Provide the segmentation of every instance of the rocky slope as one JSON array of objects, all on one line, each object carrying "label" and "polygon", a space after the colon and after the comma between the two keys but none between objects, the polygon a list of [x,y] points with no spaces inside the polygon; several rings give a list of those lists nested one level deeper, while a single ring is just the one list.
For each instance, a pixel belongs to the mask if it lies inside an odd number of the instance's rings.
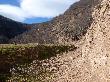
[{"label": "rocky slope", "polygon": [[55,81],[52,82],[110,82],[110,69],[109,65],[110,59],[110,25],[110,1],[108,0],[88,0],[91,1],[97,1],[96,7],[95,5],[93,8],[93,12],[91,12],[91,17],[92,15],[93,20],[91,24],[88,28],[87,32],[77,44],[76,46],[80,47],[76,50],[76,51],[65,54],[56,60],[57,61],[61,61],[59,62],[64,63],[59,66],[59,71],[55,75],[59,77],[53,80]]},{"label": "rocky slope", "polygon": [[[28,33],[28,32],[24,34],[25,36],[24,38],[22,35],[18,37],[21,37],[24,40],[26,36],[33,37],[37,37],[38,32],[40,35],[41,36],[37,39],[32,40],[32,42],[36,41],[39,42],[41,42],[37,40],[40,39],[42,44],[44,41],[48,43],[46,35],[50,36],[48,37],[50,40],[50,37],[55,38],[54,41],[51,38],[51,42],[57,42],[62,43],[68,42],[74,44],[76,48],[76,50],[70,51],[66,53],[60,54],[59,54],[55,57],[50,58],[50,59],[38,61],[41,63],[41,66],[45,68],[53,73],[55,73],[51,76],[47,76],[44,78],[39,79],[43,82],[110,82],[110,0],[80,0],[80,2],[78,2],[73,5],[62,15],[53,19],[53,20],[48,23],[37,25],[38,29],[33,29],[32,32],[36,33],[36,36],[31,35],[30,36],[31,32]],[[37,74],[38,70],[38,65],[37,61],[34,61],[27,71],[30,75],[34,73]],[[16,36],[16,42],[19,42],[19,40],[17,40],[18,36],[17,38]],[[22,40],[20,41],[25,43],[25,42],[26,41]],[[26,42],[27,43],[31,41],[31,40],[30,40]],[[42,77],[46,74],[39,76]],[[28,72],[30,69],[32,71]],[[40,26],[42,27],[44,28],[40,28]],[[40,81],[36,80],[34,81],[38,81],[39,82]]]},{"label": "rocky slope", "polygon": [[[14,82],[18,81],[19,78],[23,78],[24,81],[27,81],[27,77],[31,77],[32,78],[28,80],[30,81],[37,82],[110,82],[110,0],[80,0],[80,1],[72,5],[64,14],[57,17],[52,20],[52,21],[44,23],[32,25],[33,29],[31,31],[27,32],[24,33],[10,40],[10,42],[23,43],[37,42],[40,43],[56,43],[56,42],[64,44],[65,43],[74,44],[75,48],[75,50],[59,54],[58,54],[54,57],[37,61],[37,59],[32,62],[29,66],[20,70],[21,71],[25,72],[25,73],[30,76],[22,77],[22,73],[19,77],[19,72],[17,73],[15,68],[13,72],[13,76],[10,81]],[[32,75],[34,75],[35,77],[33,81],[33,79]],[[17,80],[16,78],[13,77],[17,76]],[[53,74],[51,76],[50,72],[51,73]],[[37,77],[36,76],[40,76],[38,77]]]},{"label": "rocky slope", "polygon": [[62,43],[69,42],[69,43],[73,41],[79,40],[83,34],[84,35],[87,31],[88,27],[91,25],[92,21],[93,20],[91,15],[92,9],[95,5],[98,2],[92,1],[87,0],[85,1],[81,0],[81,1],[76,3],[69,8],[65,13],[57,17],[53,18],[53,20],[44,23],[38,24],[33,25],[34,29],[32,29],[32,30],[21,35],[16,37],[9,42],[24,43],[37,43],[35,42],[40,43]]}]

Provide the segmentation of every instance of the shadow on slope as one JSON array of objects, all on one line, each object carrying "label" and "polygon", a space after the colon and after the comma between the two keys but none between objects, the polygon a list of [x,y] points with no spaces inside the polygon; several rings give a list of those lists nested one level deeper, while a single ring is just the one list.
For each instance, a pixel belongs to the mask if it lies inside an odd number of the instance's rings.
[{"label": "shadow on slope", "polygon": [[26,31],[30,30],[31,28],[31,26],[27,24],[21,23],[10,19],[0,15],[0,43],[8,43],[8,40],[15,37],[16,36],[25,32]]}]

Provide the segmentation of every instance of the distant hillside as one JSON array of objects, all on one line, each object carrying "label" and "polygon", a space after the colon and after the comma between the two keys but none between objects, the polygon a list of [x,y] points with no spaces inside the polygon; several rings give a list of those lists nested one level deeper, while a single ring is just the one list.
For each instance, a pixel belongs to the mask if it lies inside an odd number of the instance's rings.
[{"label": "distant hillside", "polygon": [[[92,15],[93,9],[97,4],[99,0],[98,1],[92,0],[81,0],[81,1],[74,3],[76,4],[71,5],[69,9],[63,14],[54,18],[50,21],[42,23],[36,24],[38,23],[29,25],[16,22],[12,21],[13,20],[9,21],[11,19],[6,20],[6,19],[0,22],[2,26],[1,30],[4,30],[0,32],[1,33],[1,37],[4,43],[4,39],[10,38],[9,39],[9,43],[73,43],[71,42],[79,40],[81,39],[83,35],[85,35],[88,29],[92,23],[93,22],[93,18]],[[26,31],[27,29],[27,27],[31,28],[33,28],[28,31]],[[5,24],[5,21],[7,21],[7,24]],[[4,38],[2,37],[7,36]],[[8,29],[8,33],[7,31]]]},{"label": "distant hillside", "polygon": [[[76,4],[71,5],[71,7],[63,14],[54,18],[50,21],[42,23],[37,24],[33,24],[29,25],[32,29],[23,33],[19,33],[18,35],[13,38],[10,39],[9,43],[14,43],[12,42],[19,43],[69,43],[75,41],[76,41],[82,38],[82,34],[83,36],[87,31],[88,28],[91,24],[93,20],[91,13],[93,11],[92,8],[96,5],[98,1],[87,0],[85,1],[81,0],[81,1],[74,3]],[[21,23],[20,25],[22,25]]]},{"label": "distant hillside", "polygon": [[39,24],[35,24],[31,27],[35,28],[30,31],[22,34],[16,37],[9,42],[24,43],[64,43],[69,42],[69,43],[73,41],[79,40],[83,34],[84,35],[87,31],[88,27],[91,25],[92,21],[92,14],[91,16],[92,9],[98,1],[94,1],[94,2],[90,0],[91,1],[86,0],[86,1],[81,0],[81,1],[76,3],[72,5],[71,6],[65,13],[57,17],[53,18],[53,20],[51,20],[51,21]]},{"label": "distant hillside", "polygon": [[11,20],[11,19],[4,17],[0,15],[0,43],[7,43],[9,39],[13,38],[18,35],[28,30],[29,29],[27,24],[25,24]]}]

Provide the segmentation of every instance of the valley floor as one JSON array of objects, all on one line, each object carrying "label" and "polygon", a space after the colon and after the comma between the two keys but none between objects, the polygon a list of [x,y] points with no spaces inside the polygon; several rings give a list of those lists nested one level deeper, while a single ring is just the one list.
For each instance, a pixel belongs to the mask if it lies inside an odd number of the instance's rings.
[{"label": "valley floor", "polygon": [[1,44],[0,47],[0,81],[15,82],[24,82],[22,81],[31,82],[43,82],[43,80],[48,82],[46,77],[51,78],[55,71],[58,71],[58,68],[55,66],[51,66],[56,64],[52,64],[55,59],[59,56],[64,54],[75,50],[77,48],[73,45],[69,45],[51,44],[33,44],[29,43],[31,44]]}]

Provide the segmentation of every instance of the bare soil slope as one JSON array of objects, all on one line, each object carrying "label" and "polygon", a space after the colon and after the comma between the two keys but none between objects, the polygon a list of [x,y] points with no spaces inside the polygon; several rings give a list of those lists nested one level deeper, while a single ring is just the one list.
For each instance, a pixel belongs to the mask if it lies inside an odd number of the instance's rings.
[{"label": "bare soil slope", "polygon": [[[110,1],[108,0],[96,0],[97,1],[99,1],[97,5],[93,8],[93,13],[92,11],[91,15],[93,19],[93,20],[90,26],[87,31],[87,32],[79,42],[77,42],[77,46],[80,48],[73,52],[69,52],[69,53],[64,55],[61,57],[60,57],[59,61],[64,63],[59,67],[58,75],[57,73],[58,76],[59,74],[58,78],[53,81],[54,82],[110,82]],[[95,1],[95,0],[89,0],[90,1]]]}]

